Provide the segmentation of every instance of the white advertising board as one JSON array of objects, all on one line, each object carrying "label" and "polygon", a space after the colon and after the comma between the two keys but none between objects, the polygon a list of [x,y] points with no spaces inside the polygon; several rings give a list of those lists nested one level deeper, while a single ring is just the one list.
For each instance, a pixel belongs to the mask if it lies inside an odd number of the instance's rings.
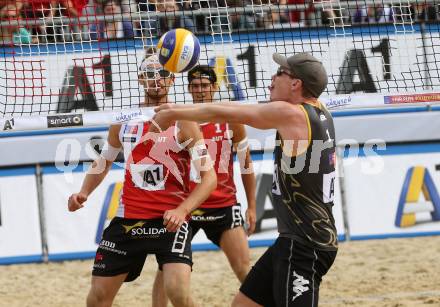
[{"label": "white advertising board", "polygon": [[[367,158],[367,157],[349,158],[343,159],[345,178],[345,189],[346,205],[351,239],[366,239],[420,235],[440,234],[440,220],[436,220],[435,216],[440,217],[440,206],[438,196],[438,190],[440,186],[440,173],[436,167],[440,160],[439,146],[437,146],[437,152],[411,153],[408,146],[402,146],[399,152]],[[427,145],[417,145],[417,151],[423,150]],[[418,168],[418,175],[414,169]],[[413,213],[414,220],[410,217]],[[409,219],[405,224],[405,219]]]},{"label": "white advertising board", "polygon": [[68,259],[85,258],[93,256],[97,246],[95,240],[101,210],[104,203],[106,194],[112,183],[123,181],[123,171],[120,169],[111,170],[101,184],[89,197],[83,208],[74,212],[69,212],[67,208],[67,202],[70,195],[79,191],[85,174],[82,167],[86,168],[84,164],[79,166],[81,171],[68,172],[66,173],[61,172],[54,167],[47,167],[43,168],[43,191],[45,214],[49,260]]},{"label": "white advertising board", "polygon": [[[99,226],[103,223],[102,213],[103,209],[105,217],[109,200],[108,196],[115,190],[115,184],[123,182],[123,169],[112,169],[98,188],[89,198],[84,208],[72,213],[67,211],[67,200],[70,194],[79,191],[85,173],[81,171],[65,174],[51,167],[45,169],[43,179],[49,255],[49,260],[74,259],[92,257],[97,247],[97,234]],[[259,232],[249,238],[251,246],[268,245],[277,237],[276,220],[272,218],[267,218],[261,221],[261,228]],[[340,239],[344,239],[344,230],[342,218],[342,210],[339,189],[339,184],[337,181],[335,206],[333,210],[337,224]],[[247,206],[244,188],[241,182],[238,163],[234,163],[235,172],[234,177],[237,184],[237,197],[242,206],[242,215],[244,216]],[[261,160],[262,155],[255,155],[254,169],[257,176],[263,173],[272,174],[273,160]],[[215,248],[201,230],[193,240],[193,250],[202,250]],[[268,211],[272,208],[269,198],[262,206]],[[271,183],[268,187],[270,193]]]},{"label": "white advertising board", "polygon": [[31,262],[42,261],[43,257],[38,203],[35,170],[34,166],[33,167],[9,170],[0,170],[0,264]]}]

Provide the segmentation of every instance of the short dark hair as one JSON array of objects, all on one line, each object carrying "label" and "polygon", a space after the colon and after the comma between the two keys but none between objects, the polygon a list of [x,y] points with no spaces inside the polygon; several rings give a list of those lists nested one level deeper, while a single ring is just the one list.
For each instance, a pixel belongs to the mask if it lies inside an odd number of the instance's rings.
[{"label": "short dark hair", "polygon": [[147,47],[145,50],[145,58],[147,58],[151,56],[152,55],[157,53],[157,48],[154,46],[149,46],[151,47]]},{"label": "short dark hair", "polygon": [[209,79],[212,84],[216,83],[217,82],[217,78],[216,73],[213,67],[206,65],[197,65],[188,72],[188,82],[190,83],[195,79],[205,78]]}]

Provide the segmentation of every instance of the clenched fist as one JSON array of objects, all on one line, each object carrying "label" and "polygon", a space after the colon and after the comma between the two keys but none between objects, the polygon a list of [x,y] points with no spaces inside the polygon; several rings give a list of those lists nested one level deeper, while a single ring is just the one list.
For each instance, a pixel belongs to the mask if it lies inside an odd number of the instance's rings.
[{"label": "clenched fist", "polygon": [[73,194],[69,197],[68,204],[68,210],[71,212],[73,212],[83,207],[84,206],[83,203],[87,200],[87,196],[83,194],[79,193],[75,193],[77,194]]}]

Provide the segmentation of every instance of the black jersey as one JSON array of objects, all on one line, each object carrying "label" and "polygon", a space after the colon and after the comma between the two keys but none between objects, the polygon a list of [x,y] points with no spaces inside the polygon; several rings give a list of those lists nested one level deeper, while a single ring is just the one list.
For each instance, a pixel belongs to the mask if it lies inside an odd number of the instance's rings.
[{"label": "black jersey", "polygon": [[317,107],[304,103],[300,106],[306,114],[309,130],[309,137],[307,150],[295,156],[291,156],[284,153],[282,148],[285,142],[277,132],[277,145],[275,149],[275,160],[274,177],[272,192],[274,201],[273,205],[277,216],[278,228],[281,236],[289,237],[311,247],[323,250],[337,250],[337,234],[332,209],[335,190],[335,165],[336,161],[335,150],[335,134],[332,116],[324,107]]}]

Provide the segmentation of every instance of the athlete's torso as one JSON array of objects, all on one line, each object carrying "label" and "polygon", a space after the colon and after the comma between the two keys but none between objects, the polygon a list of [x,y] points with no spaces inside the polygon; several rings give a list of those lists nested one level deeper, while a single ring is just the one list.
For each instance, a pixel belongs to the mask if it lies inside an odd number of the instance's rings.
[{"label": "athlete's torso", "polygon": [[176,126],[172,126],[162,133],[148,133],[150,122],[135,124],[125,124],[120,127],[119,139],[124,148],[125,166],[125,173],[124,182],[120,204],[117,214],[120,217],[135,219],[147,219],[162,218],[165,211],[176,208],[189,195],[189,179],[190,157],[188,151],[182,148],[178,142],[176,132]]},{"label": "athlete's torso", "polygon": [[[214,168],[217,175],[217,186],[206,201],[199,208],[215,208],[226,207],[234,205],[237,203],[236,194],[236,187],[233,178],[233,162],[232,137],[227,123],[206,123],[200,125],[203,135],[206,144],[211,158],[215,160]],[[191,187],[194,189],[195,183],[191,181]]]},{"label": "athlete's torso", "polygon": [[278,226],[280,235],[290,237],[311,247],[324,250],[337,250],[337,235],[332,210],[334,194],[335,174],[335,134],[333,120],[329,112],[323,107],[317,107],[304,103],[302,106],[309,119],[310,126],[309,133],[310,142],[306,152],[300,154],[295,157],[291,157],[283,153],[282,147],[284,141],[277,132],[277,145],[275,149],[275,165],[273,189],[274,207],[277,214]]}]

